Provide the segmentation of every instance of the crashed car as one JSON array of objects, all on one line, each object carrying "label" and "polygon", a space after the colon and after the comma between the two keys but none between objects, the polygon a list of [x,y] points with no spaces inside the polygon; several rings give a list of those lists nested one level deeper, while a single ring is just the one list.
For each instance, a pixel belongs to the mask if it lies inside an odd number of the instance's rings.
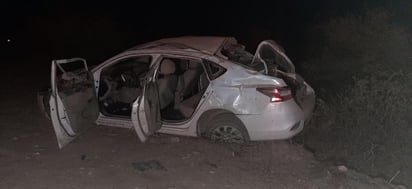
[{"label": "crashed car", "polygon": [[241,143],[251,141],[287,139],[300,132],[311,115],[315,104],[315,91],[295,71],[295,66],[285,54],[282,48],[272,40],[261,41],[254,55],[250,53],[232,37],[204,37],[186,36],[182,37],[162,39],[136,46],[117,55],[89,70],[85,60],[80,58],[53,60],[51,66],[51,88],[45,92],[40,92],[38,97],[42,108],[50,118],[57,137],[59,148],[63,147],[88,128],[94,125],[100,125],[135,129],[138,137],[143,143],[155,132],[186,136],[204,136],[214,141]]}]

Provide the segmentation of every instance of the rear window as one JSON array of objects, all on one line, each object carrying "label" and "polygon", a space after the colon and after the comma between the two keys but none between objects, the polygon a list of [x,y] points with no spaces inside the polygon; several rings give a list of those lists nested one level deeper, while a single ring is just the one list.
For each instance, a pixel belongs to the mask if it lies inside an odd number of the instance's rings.
[{"label": "rear window", "polygon": [[224,55],[231,61],[252,70],[271,75],[273,73],[278,70],[285,72],[291,72],[293,69],[288,61],[280,54],[273,49],[270,45],[266,44],[261,44],[263,45],[259,48],[258,57],[254,57],[254,55],[244,49],[243,45],[236,45],[228,47],[222,50],[222,54]]},{"label": "rear window", "polygon": [[222,50],[222,54],[228,58],[229,60],[242,66],[248,69],[249,69],[260,72],[265,71],[265,64],[257,59],[254,63],[253,61],[252,63],[254,55],[249,52],[245,50],[243,46],[232,46]]}]

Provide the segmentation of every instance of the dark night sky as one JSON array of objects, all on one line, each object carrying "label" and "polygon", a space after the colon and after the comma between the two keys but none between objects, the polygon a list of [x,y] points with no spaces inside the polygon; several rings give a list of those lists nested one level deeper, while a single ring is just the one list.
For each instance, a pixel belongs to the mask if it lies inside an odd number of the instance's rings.
[{"label": "dark night sky", "polygon": [[[144,2],[139,1],[89,0],[70,0],[54,1],[50,0],[20,1],[7,0],[2,2],[0,17],[2,25],[1,34],[2,46],[13,45],[17,48],[26,48],[38,51],[42,49],[46,52],[50,51],[48,47],[56,51],[58,44],[67,48],[94,43],[98,46],[102,46],[101,41],[105,41],[114,48],[120,48],[121,50],[134,44],[165,37],[184,35],[231,35],[236,37],[241,41],[255,45],[256,42],[267,38],[273,38],[281,44],[288,50],[296,51],[304,37],[305,30],[315,23],[325,19],[359,9],[368,1],[348,0],[335,1],[325,0],[300,0],[232,1],[223,2],[217,1],[167,1],[163,2],[155,1]],[[4,42],[11,38],[13,44]],[[385,2],[384,0],[372,1],[375,2]],[[71,28],[81,28],[77,30]],[[93,42],[90,38],[95,38]]]},{"label": "dark night sky", "polygon": [[196,31],[214,32],[222,30],[234,30],[237,34],[236,30],[246,29],[252,26],[273,29],[279,27],[286,27],[278,31],[285,31],[292,27],[300,27],[316,16],[321,16],[329,10],[337,11],[341,6],[350,7],[350,1],[345,1],[345,3],[331,3],[326,0],[314,0],[310,1],[302,0],[281,1],[277,0],[267,1],[232,1],[234,2],[192,1],[183,2],[175,1],[167,1],[163,2],[151,1],[144,3],[140,1],[120,1],[98,0],[80,1],[82,0],[60,1],[42,0],[21,2],[10,0],[3,2],[1,13],[1,21],[3,24],[2,31],[11,34],[25,25],[35,16],[47,16],[52,17],[58,15],[98,15],[111,17],[123,27],[129,27],[133,29],[137,29],[143,25],[153,29],[169,27],[167,32],[176,32],[187,31],[187,27],[192,27],[191,31]]},{"label": "dark night sky", "polygon": [[147,29],[162,29],[167,32],[176,32],[187,31],[187,26],[191,31],[200,32],[214,32],[222,30],[241,30],[253,26],[265,27],[294,26],[302,25],[308,17],[314,16],[320,9],[321,0],[312,1],[311,3],[303,0],[286,1],[248,2],[202,2],[198,1],[184,2],[169,1],[165,2],[155,2],[155,1],[143,3],[139,1],[110,1],[106,0],[82,1],[30,1],[22,3],[11,1],[6,2],[1,11],[1,21],[3,24],[2,31],[11,34],[22,28],[25,25],[34,17],[38,16],[51,17],[58,15],[80,15],[85,16],[94,15],[107,16],[112,18],[123,27],[127,27],[136,30],[143,26]]}]

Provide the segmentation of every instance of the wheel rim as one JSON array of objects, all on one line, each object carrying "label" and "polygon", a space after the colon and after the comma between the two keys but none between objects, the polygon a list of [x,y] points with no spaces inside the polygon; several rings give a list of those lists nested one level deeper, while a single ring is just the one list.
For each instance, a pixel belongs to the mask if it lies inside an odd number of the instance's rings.
[{"label": "wheel rim", "polygon": [[214,129],[211,134],[211,140],[214,141],[218,142],[235,143],[244,143],[244,137],[241,132],[241,131],[236,128],[229,126],[221,126]]}]

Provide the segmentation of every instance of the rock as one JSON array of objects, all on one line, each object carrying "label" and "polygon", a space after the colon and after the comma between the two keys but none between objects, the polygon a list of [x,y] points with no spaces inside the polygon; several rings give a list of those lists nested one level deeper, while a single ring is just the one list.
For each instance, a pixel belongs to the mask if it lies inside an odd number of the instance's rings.
[{"label": "rock", "polygon": [[343,165],[339,165],[338,167],[337,165],[337,169],[341,172],[347,172],[348,170],[348,168],[347,167]]},{"label": "rock", "polygon": [[149,170],[158,170],[167,171],[167,169],[159,162],[161,161],[155,160],[147,160],[149,161],[144,161],[134,162],[133,161],[132,166],[134,169],[139,171],[142,172]]},{"label": "rock", "polygon": [[187,159],[191,158],[192,154],[187,154],[181,157],[181,159],[185,160],[183,159]]}]

